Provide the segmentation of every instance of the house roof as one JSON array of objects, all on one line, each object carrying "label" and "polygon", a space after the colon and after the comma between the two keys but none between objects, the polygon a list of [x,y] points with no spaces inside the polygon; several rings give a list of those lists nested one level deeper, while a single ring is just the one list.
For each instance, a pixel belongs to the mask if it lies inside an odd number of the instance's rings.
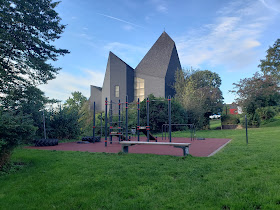
[{"label": "house roof", "polygon": [[[164,78],[166,75],[167,70],[170,62],[172,62],[171,57],[172,53],[175,49],[177,53],[175,43],[166,32],[163,32],[160,37],[159,37],[155,43],[144,57],[135,69],[136,73],[148,75],[156,77]],[[176,52],[177,58],[178,60],[178,56]],[[172,57],[172,59],[177,59],[173,57]]]}]

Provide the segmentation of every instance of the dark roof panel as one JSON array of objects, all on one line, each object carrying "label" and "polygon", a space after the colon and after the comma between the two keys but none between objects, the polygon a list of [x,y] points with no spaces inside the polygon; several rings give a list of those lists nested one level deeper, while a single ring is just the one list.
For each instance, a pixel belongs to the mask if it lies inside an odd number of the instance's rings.
[{"label": "dark roof panel", "polygon": [[161,35],[152,47],[144,57],[138,65],[135,70],[136,73],[148,75],[156,77],[165,78],[166,74],[170,61],[172,53],[174,49],[174,47],[176,51],[175,43],[165,31]]}]

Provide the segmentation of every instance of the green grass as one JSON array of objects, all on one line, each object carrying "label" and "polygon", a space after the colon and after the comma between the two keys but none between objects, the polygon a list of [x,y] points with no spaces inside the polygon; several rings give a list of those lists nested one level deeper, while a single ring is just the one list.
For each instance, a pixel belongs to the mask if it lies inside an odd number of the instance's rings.
[{"label": "green grass", "polygon": [[214,130],[218,127],[221,127],[221,120],[219,119],[212,119],[214,120],[210,120],[210,129]]},{"label": "green grass", "polygon": [[[222,151],[209,158],[202,158],[189,156],[185,158],[181,157],[135,154],[113,154],[80,152],[62,151],[46,151],[22,149],[18,149],[14,152],[13,161],[22,162],[26,164],[21,170],[0,176],[0,209],[228,209],[280,209],[280,164],[279,157],[280,139],[280,129],[270,128],[261,128],[257,129],[249,129],[249,145],[245,145],[245,130],[220,130],[198,131],[196,135],[206,137],[231,138],[232,140]],[[176,132],[173,136],[185,136],[184,132]]]}]

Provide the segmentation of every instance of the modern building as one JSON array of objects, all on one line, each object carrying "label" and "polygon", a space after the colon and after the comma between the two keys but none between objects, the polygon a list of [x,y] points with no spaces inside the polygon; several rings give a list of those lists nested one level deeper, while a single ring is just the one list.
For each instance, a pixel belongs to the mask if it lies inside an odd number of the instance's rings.
[{"label": "modern building", "polygon": [[181,69],[181,66],[175,43],[166,32],[163,32],[159,38],[140,62],[135,69],[127,64],[113,53],[109,51],[109,56],[104,80],[102,88],[91,85],[91,90],[90,103],[92,108],[94,100],[96,104],[96,111],[105,111],[105,97],[109,101],[117,103],[120,99],[122,103],[126,100],[126,96],[128,96],[128,102],[137,101],[138,97],[142,101],[151,94],[157,97],[168,97],[169,95],[174,96],[175,92],[174,88],[173,88],[175,80],[175,73],[177,69]]}]

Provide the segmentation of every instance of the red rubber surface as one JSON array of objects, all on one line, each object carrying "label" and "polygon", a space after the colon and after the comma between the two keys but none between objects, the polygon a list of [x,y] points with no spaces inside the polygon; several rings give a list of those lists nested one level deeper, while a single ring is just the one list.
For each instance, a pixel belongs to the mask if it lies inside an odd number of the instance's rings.
[{"label": "red rubber surface", "polygon": [[[79,144],[75,142],[64,143],[60,143],[56,146],[36,147],[34,146],[26,148],[33,149],[50,150],[73,151],[81,151],[96,152],[117,153],[122,150],[121,146],[118,142],[118,140],[115,136],[111,145],[108,139],[107,147],[104,146],[104,138],[102,138],[102,142],[91,143],[87,144]],[[230,139],[220,139],[208,138],[205,140],[196,140],[192,141],[188,138],[176,138],[172,138],[172,142],[178,142],[191,143],[189,150],[190,154],[194,156],[201,157],[206,157],[208,156],[230,141]],[[135,145],[129,147],[129,153],[145,153],[163,155],[167,155],[182,156],[183,152],[181,148],[174,148],[173,146],[151,145]],[[146,141],[146,137],[140,137],[140,141]],[[169,142],[169,139],[161,141],[161,138],[157,141],[162,142]],[[137,141],[137,138],[132,138],[132,141]]]}]

